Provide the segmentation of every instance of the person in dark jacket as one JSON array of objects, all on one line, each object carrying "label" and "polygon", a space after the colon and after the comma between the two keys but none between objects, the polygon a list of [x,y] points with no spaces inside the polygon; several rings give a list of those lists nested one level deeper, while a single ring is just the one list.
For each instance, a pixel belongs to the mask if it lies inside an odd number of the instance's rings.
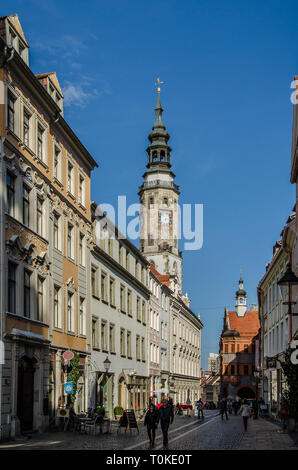
[{"label": "person in dark jacket", "polygon": [[226,420],[230,419],[228,418],[227,409],[227,401],[225,397],[223,397],[220,404],[220,411],[222,421],[225,413],[226,418]]},{"label": "person in dark jacket", "polygon": [[159,421],[159,413],[153,403],[151,403],[147,412],[145,416],[144,425],[147,426],[147,430],[150,442],[150,447],[154,447],[156,429]]},{"label": "person in dark jacket", "polygon": [[168,402],[165,398],[162,401],[162,405],[159,410],[159,418],[163,435],[163,446],[166,447],[168,446],[168,429],[171,422],[172,425],[174,417],[173,408]]}]

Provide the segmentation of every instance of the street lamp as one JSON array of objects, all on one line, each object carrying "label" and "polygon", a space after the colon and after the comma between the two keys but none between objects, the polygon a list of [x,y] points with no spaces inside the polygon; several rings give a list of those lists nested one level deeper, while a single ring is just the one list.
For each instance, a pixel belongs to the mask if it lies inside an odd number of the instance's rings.
[{"label": "street lamp", "polygon": [[103,364],[104,364],[104,367],[106,371],[106,373],[108,373],[111,363],[111,362],[108,357],[109,356],[107,356]]},{"label": "street lamp", "polygon": [[291,264],[290,261],[287,265],[287,266],[286,270],[283,276],[277,282],[278,285],[283,286],[288,286],[288,298],[289,298],[288,302],[283,302],[284,305],[288,305],[289,327],[289,341],[293,340],[292,339],[292,316],[297,316],[298,314],[293,313],[292,310],[292,304],[296,304],[296,302],[291,300],[291,286],[293,285],[297,285],[298,283],[298,278],[294,273],[291,268]]}]

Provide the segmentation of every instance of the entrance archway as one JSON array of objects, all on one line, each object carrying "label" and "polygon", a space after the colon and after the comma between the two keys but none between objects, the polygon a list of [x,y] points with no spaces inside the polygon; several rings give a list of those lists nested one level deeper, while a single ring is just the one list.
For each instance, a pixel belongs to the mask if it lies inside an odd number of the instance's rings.
[{"label": "entrance archway", "polygon": [[24,357],[19,360],[18,369],[18,384],[17,407],[17,414],[20,422],[21,430],[24,431],[33,430],[33,416],[34,394],[34,382],[35,360],[27,357]]},{"label": "entrance archway", "polygon": [[255,399],[255,391],[250,387],[245,386],[238,389],[238,390],[236,394],[238,396],[242,399]]}]

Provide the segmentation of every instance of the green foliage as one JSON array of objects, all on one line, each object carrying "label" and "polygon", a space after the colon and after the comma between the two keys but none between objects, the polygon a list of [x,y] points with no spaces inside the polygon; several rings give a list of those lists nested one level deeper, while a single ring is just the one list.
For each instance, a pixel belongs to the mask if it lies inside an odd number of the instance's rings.
[{"label": "green foliage", "polygon": [[96,410],[96,414],[101,415],[104,417],[105,415],[105,408],[103,407],[98,407]]},{"label": "green foliage", "polygon": [[122,407],[121,406],[117,406],[114,408],[114,412],[115,416],[120,416],[120,415],[122,416],[124,411]]},{"label": "green foliage", "polygon": [[289,413],[289,416],[293,418],[298,422],[298,392],[297,394],[298,386],[298,365],[293,364],[291,361],[291,354],[294,350],[290,348],[284,353],[284,360],[280,362],[287,381],[287,389],[282,393],[287,401]]},{"label": "green foliage", "polygon": [[79,365],[79,355],[74,351],[73,350],[74,356],[74,358],[70,361],[70,365],[73,369],[71,371],[67,373],[67,379],[68,381],[73,383],[73,392],[70,397],[72,403],[74,403],[76,398],[77,388],[78,381],[80,376]]}]

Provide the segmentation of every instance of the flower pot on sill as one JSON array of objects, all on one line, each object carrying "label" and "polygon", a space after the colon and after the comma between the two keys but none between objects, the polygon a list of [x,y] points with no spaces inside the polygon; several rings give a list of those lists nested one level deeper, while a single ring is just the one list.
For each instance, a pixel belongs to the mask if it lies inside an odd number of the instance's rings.
[{"label": "flower pot on sill", "polygon": [[120,420],[122,416],[123,415],[115,415],[116,420],[119,421],[120,421]]}]

